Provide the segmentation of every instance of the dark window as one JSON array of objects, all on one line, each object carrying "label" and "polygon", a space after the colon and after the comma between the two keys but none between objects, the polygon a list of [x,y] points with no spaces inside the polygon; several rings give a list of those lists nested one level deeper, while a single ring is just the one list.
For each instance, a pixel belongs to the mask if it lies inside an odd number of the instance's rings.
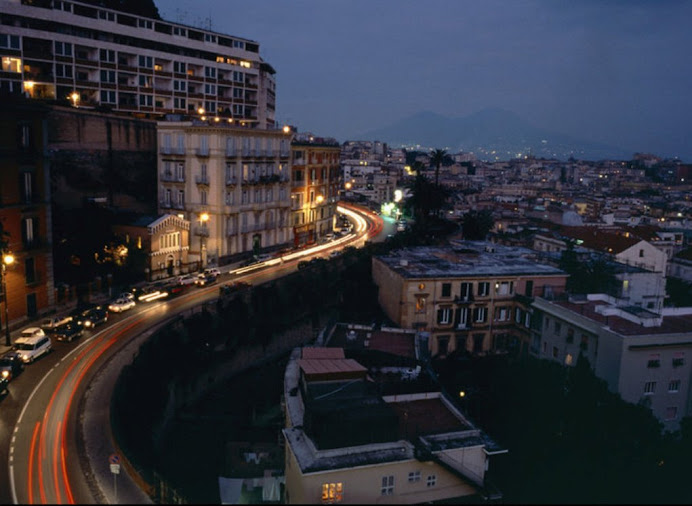
[{"label": "dark window", "polygon": [[527,282],[526,280],[525,291],[525,295],[529,297],[532,297],[533,295],[533,282],[532,280],[528,280]]},{"label": "dark window", "polygon": [[26,283],[29,284],[36,282],[35,264],[34,259],[35,258],[31,257],[25,259],[25,275]]},{"label": "dark window", "polygon": [[451,283],[443,283],[442,286],[442,296],[445,297],[450,297],[451,295]]},{"label": "dark window", "polygon": [[27,309],[27,317],[31,318],[35,317],[37,313],[37,309],[36,294],[34,293],[30,293],[26,295]]}]

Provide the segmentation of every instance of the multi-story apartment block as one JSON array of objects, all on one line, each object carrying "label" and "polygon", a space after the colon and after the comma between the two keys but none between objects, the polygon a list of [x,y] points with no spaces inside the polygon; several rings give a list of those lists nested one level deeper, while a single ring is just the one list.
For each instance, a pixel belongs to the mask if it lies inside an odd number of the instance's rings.
[{"label": "multi-story apartment block", "polygon": [[0,220],[3,230],[9,235],[1,239],[8,242],[6,250],[0,253],[11,255],[14,261],[5,267],[2,321],[6,325],[5,316],[14,324],[36,316],[54,303],[54,290],[51,242],[52,242],[49,173],[49,166],[44,157],[47,127],[46,123],[47,109],[40,104],[27,101],[20,98],[3,96],[3,112],[0,118],[0,157],[2,161],[0,172]]},{"label": "multi-story apartment block", "polygon": [[660,315],[641,308],[619,305],[617,301],[600,293],[567,300],[551,301],[536,297],[532,305],[534,316],[532,327],[533,339],[531,353],[539,357],[559,362],[568,367],[575,366],[580,355],[587,359],[596,376],[606,381],[610,390],[620,394],[624,401],[648,405],[666,430],[677,431],[681,418],[691,415],[692,333],[692,308],[664,308]]},{"label": "multi-story apartment block", "polygon": [[284,380],[286,427],[283,431],[285,442],[285,504],[417,504],[440,501],[454,502],[463,501],[499,500],[503,496],[488,480],[489,465],[493,455],[507,452],[471,423],[453,403],[431,384],[410,377],[405,381],[380,382],[376,373],[355,360],[346,358],[343,348],[305,348],[293,350],[286,370]]},{"label": "multi-story apartment block", "polygon": [[340,149],[338,142],[333,139],[316,137],[308,134],[295,138],[291,144],[292,153],[291,224],[293,228],[293,246],[313,243],[320,238],[333,231],[341,180],[339,159]]},{"label": "multi-story apartment block", "polygon": [[373,280],[379,289],[378,298],[380,305],[390,319],[402,328],[416,328],[430,333],[429,347],[432,354],[444,356],[456,350],[464,350],[476,354],[496,352],[528,353],[530,314],[528,303],[535,295],[554,296],[564,293],[567,274],[558,268],[538,263],[530,250],[477,241],[455,241],[448,247],[419,247],[394,251],[386,256],[374,257],[372,263]]},{"label": "multi-story apartment block", "polygon": [[0,4],[0,54],[1,58],[0,89],[25,95],[31,98],[57,100],[80,107],[98,107],[120,112],[157,117],[171,113],[184,114],[202,111],[207,115],[229,118],[269,128],[274,126],[275,94],[274,69],[260,57],[258,42],[162,20],[149,18],[74,1],[41,1],[3,0]]},{"label": "multi-story apartment block", "polygon": [[158,122],[159,153],[158,159],[159,213],[172,213],[180,215],[191,222],[189,259],[203,264],[219,262],[220,258],[287,244],[292,239],[290,217],[291,208],[290,161],[291,133],[281,130],[244,128],[223,121],[198,121],[174,122]]}]

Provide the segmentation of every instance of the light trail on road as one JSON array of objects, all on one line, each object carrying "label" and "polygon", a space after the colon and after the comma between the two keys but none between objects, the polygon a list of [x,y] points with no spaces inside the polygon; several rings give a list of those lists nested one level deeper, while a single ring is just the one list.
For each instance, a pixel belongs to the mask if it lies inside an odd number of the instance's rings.
[{"label": "light trail on road", "polygon": [[[174,299],[147,303],[147,307],[130,314],[113,315],[120,319],[106,328],[95,333],[64,356],[42,377],[27,399],[17,420],[10,446],[9,478],[13,503],[20,504],[53,504],[95,503],[82,471],[77,450],[78,414],[74,401],[85,392],[92,378],[100,370],[97,366],[122,347],[131,339],[174,315],[217,297],[219,286],[214,284],[180,296]],[[339,206],[338,210],[356,222],[356,233],[349,234],[329,243],[263,262],[248,270],[238,269],[230,273],[249,280],[265,280],[270,276],[295,269],[295,260],[327,250],[331,250],[369,238],[382,230],[382,219],[373,213],[370,221],[363,218],[352,209]],[[15,469],[23,469],[21,473],[15,473]]]}]

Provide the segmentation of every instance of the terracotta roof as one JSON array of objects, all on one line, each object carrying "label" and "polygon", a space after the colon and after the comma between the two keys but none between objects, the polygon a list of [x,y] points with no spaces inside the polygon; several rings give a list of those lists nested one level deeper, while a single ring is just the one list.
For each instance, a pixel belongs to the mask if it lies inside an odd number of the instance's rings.
[{"label": "terracotta roof", "polygon": [[621,233],[605,232],[593,227],[562,227],[562,234],[573,239],[578,239],[584,241],[580,246],[590,249],[616,254],[626,250],[641,241],[642,239],[631,234],[627,236]]},{"label": "terracotta roof", "polygon": [[300,359],[298,363],[304,374],[309,377],[329,379],[332,375],[336,380],[345,376],[352,377],[355,372],[357,376],[364,375],[368,370],[356,361],[352,359]]},{"label": "terracotta roof", "polygon": [[343,348],[336,348],[314,347],[304,347],[302,350],[302,359],[341,359],[345,358],[344,352]]}]

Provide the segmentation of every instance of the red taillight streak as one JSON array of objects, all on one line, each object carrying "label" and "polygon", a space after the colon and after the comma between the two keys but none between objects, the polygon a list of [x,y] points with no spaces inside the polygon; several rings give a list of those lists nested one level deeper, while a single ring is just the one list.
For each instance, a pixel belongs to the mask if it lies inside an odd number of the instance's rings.
[{"label": "red taillight streak", "polygon": [[[57,499],[56,500],[57,504],[62,502],[61,498],[59,482],[58,475],[58,471],[57,460],[56,455],[58,451],[58,446],[59,438],[57,437],[55,439],[53,455],[54,454],[53,475],[54,479],[55,491]],[[58,423],[57,432],[60,433],[60,426],[61,422],[59,420]]]},{"label": "red taillight streak", "polygon": [[33,505],[33,482],[32,478],[33,476],[32,472],[36,441],[40,425],[40,422],[36,422],[36,425],[33,432],[30,449],[28,471],[28,503]]},{"label": "red taillight streak", "polygon": [[[94,341],[81,352],[62,376],[50,400],[44,416],[44,424],[40,434],[38,468],[38,481],[42,503],[46,503],[45,490],[43,484],[43,468],[41,464],[43,447],[45,446],[45,431],[47,423],[53,403],[64,382],[74,368],[87,353],[100,344],[100,341]],[[59,421],[57,434],[59,435],[61,450],[61,461],[63,464],[63,479],[67,494],[70,504],[74,504],[74,502],[66,471],[65,462],[65,437],[67,421],[69,410],[76,387],[83,377],[86,371],[100,355],[112,345],[118,336],[135,326],[140,322],[133,322],[113,336],[105,347],[89,362],[87,366],[80,375],[73,389],[63,416],[63,425],[61,430]],[[55,452],[53,456],[54,468],[54,479],[56,486],[56,493],[59,500],[60,492],[58,477],[58,445],[56,440]],[[30,458],[29,469],[29,494],[31,498],[30,502],[33,502],[33,492],[31,489],[31,473],[33,466],[33,458]],[[31,457],[33,457],[33,446],[35,441],[32,439],[32,453]],[[37,421],[37,428],[41,423]]]}]

